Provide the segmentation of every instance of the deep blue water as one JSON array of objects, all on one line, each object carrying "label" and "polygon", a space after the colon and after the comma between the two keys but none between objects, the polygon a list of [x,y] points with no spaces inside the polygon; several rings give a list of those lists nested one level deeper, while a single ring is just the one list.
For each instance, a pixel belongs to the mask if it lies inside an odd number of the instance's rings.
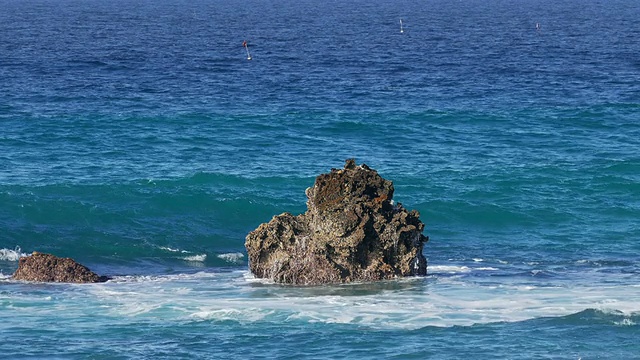
[{"label": "deep blue water", "polygon": [[[640,359],[640,150],[640,3],[632,0],[567,0],[354,1],[0,0],[0,349],[6,358],[373,358],[429,358]],[[304,288],[283,287],[255,280],[247,271],[244,236],[279,212],[305,212],[305,192],[317,175],[342,166],[352,156],[395,183],[395,200],[419,212],[426,225],[428,276],[380,283]],[[114,280],[103,284],[84,285],[20,283],[9,279],[21,257],[34,251],[69,256]],[[253,60],[249,61],[242,43],[246,40]]]}]

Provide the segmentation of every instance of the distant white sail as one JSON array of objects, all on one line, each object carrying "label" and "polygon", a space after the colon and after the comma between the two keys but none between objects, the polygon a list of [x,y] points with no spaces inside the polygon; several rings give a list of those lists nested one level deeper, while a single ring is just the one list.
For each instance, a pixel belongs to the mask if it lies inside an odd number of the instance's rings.
[{"label": "distant white sail", "polygon": [[252,60],[252,58],[248,48],[247,42],[245,39],[243,42],[243,47],[245,48],[247,55],[247,60]]}]

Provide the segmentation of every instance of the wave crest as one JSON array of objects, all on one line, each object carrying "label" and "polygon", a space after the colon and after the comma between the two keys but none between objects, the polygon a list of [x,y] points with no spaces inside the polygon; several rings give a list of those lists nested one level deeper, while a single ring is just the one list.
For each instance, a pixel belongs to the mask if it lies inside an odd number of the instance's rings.
[{"label": "wave crest", "polygon": [[17,261],[21,258],[24,257],[29,256],[29,254],[23,253],[20,247],[18,246],[17,245],[15,249],[5,249],[7,248],[0,249],[0,261]]},{"label": "wave crest", "polygon": [[230,263],[237,264],[238,264],[242,263],[244,258],[244,254],[237,252],[233,253],[226,253],[217,255],[217,257]]}]

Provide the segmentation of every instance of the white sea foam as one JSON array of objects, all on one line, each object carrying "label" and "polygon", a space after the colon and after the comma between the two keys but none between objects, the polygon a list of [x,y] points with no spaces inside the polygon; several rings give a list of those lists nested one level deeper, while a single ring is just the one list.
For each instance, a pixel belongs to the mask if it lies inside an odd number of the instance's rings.
[{"label": "white sea foam", "polygon": [[614,322],[615,325],[622,326],[635,326],[636,324],[635,322],[628,318],[624,318],[623,320],[618,322]]},{"label": "white sea foam", "polygon": [[198,255],[193,255],[182,257],[183,260],[190,262],[203,262],[206,260],[207,256],[206,254],[196,254]]},{"label": "white sea foam", "polygon": [[[640,286],[630,286],[625,281],[617,284],[559,282],[553,283],[546,279],[538,284],[534,277],[521,282],[481,282],[475,278],[427,276],[377,283],[312,287],[293,287],[277,285],[264,280],[257,280],[247,271],[205,272],[152,276],[119,276],[106,283],[77,288],[67,296],[86,297],[73,306],[87,307],[107,315],[168,321],[234,321],[245,323],[260,321],[280,323],[287,322],[332,323],[349,324],[377,329],[403,328],[415,329],[427,326],[447,327],[456,325],[467,326],[479,323],[511,322],[543,317],[567,316],[589,309],[609,311],[616,315],[611,321],[621,326],[630,326],[640,310]],[[474,268],[444,267],[439,270],[478,271]]]},{"label": "white sea foam", "polygon": [[200,263],[205,261],[207,257],[207,254],[195,254],[189,251],[177,248],[173,248],[166,246],[158,246],[159,249],[173,253],[180,254],[182,255],[176,258],[189,262]]},{"label": "white sea foam", "polygon": [[160,246],[159,249],[165,250],[170,252],[187,253],[188,253],[188,251],[175,248],[175,249],[173,248]]},{"label": "white sea foam", "polygon": [[248,271],[244,271],[243,274],[243,280],[249,283],[263,284],[268,285],[273,285],[274,281],[269,279],[263,278],[259,278],[255,277],[252,273]]},{"label": "white sea foam", "polygon": [[0,270],[0,280],[9,280],[11,277],[11,275],[7,275],[3,274]]},{"label": "white sea foam", "polygon": [[18,261],[21,257],[25,257],[30,255],[22,252],[20,247],[16,247],[15,249],[5,249],[7,248],[0,249],[0,261]]},{"label": "white sea foam", "polygon": [[428,268],[429,273],[433,274],[442,273],[463,273],[470,272],[471,268],[464,266],[441,265],[429,265]]},{"label": "white sea foam", "polygon": [[197,281],[205,279],[209,279],[215,277],[215,273],[201,271],[199,272],[186,274],[184,273],[180,274],[158,275],[136,275],[114,276],[110,281],[110,283],[135,283],[148,282],[152,283],[161,282],[169,282],[192,281]]},{"label": "white sea foam", "polygon": [[223,308],[219,309],[214,308],[210,309],[202,309],[189,315],[187,317],[194,320],[225,321],[234,321],[248,323],[262,320],[276,312],[273,310],[264,310],[257,308],[249,308],[240,310],[232,308]]},{"label": "white sea foam", "polygon": [[493,267],[474,267],[451,265],[429,265],[428,270],[429,274],[435,275],[442,274],[450,274],[467,273],[475,271],[497,271],[500,269]]},{"label": "white sea foam", "polygon": [[244,258],[244,254],[237,252],[235,253],[226,253],[217,255],[217,257],[230,263],[237,264],[242,263],[242,262]]}]

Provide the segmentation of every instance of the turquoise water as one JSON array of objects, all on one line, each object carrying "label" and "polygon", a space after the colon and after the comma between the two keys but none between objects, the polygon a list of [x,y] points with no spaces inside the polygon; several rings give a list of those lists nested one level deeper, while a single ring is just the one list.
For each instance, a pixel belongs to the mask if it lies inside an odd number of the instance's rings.
[{"label": "turquoise water", "polygon": [[[640,44],[640,4],[631,0],[597,1],[381,1],[194,1],[0,0],[0,305],[0,353],[7,358],[439,358],[640,359],[640,261]],[[430,240],[425,247],[429,276],[380,283],[300,288],[278,286],[254,279],[248,272],[244,240],[247,233],[280,212],[304,213],[306,191],[317,175],[342,166],[352,156],[395,183],[395,200],[420,213]],[[113,279],[103,285],[29,284],[10,280],[18,259],[36,250],[70,257]],[[247,42],[253,59],[247,62],[243,41]]]}]

